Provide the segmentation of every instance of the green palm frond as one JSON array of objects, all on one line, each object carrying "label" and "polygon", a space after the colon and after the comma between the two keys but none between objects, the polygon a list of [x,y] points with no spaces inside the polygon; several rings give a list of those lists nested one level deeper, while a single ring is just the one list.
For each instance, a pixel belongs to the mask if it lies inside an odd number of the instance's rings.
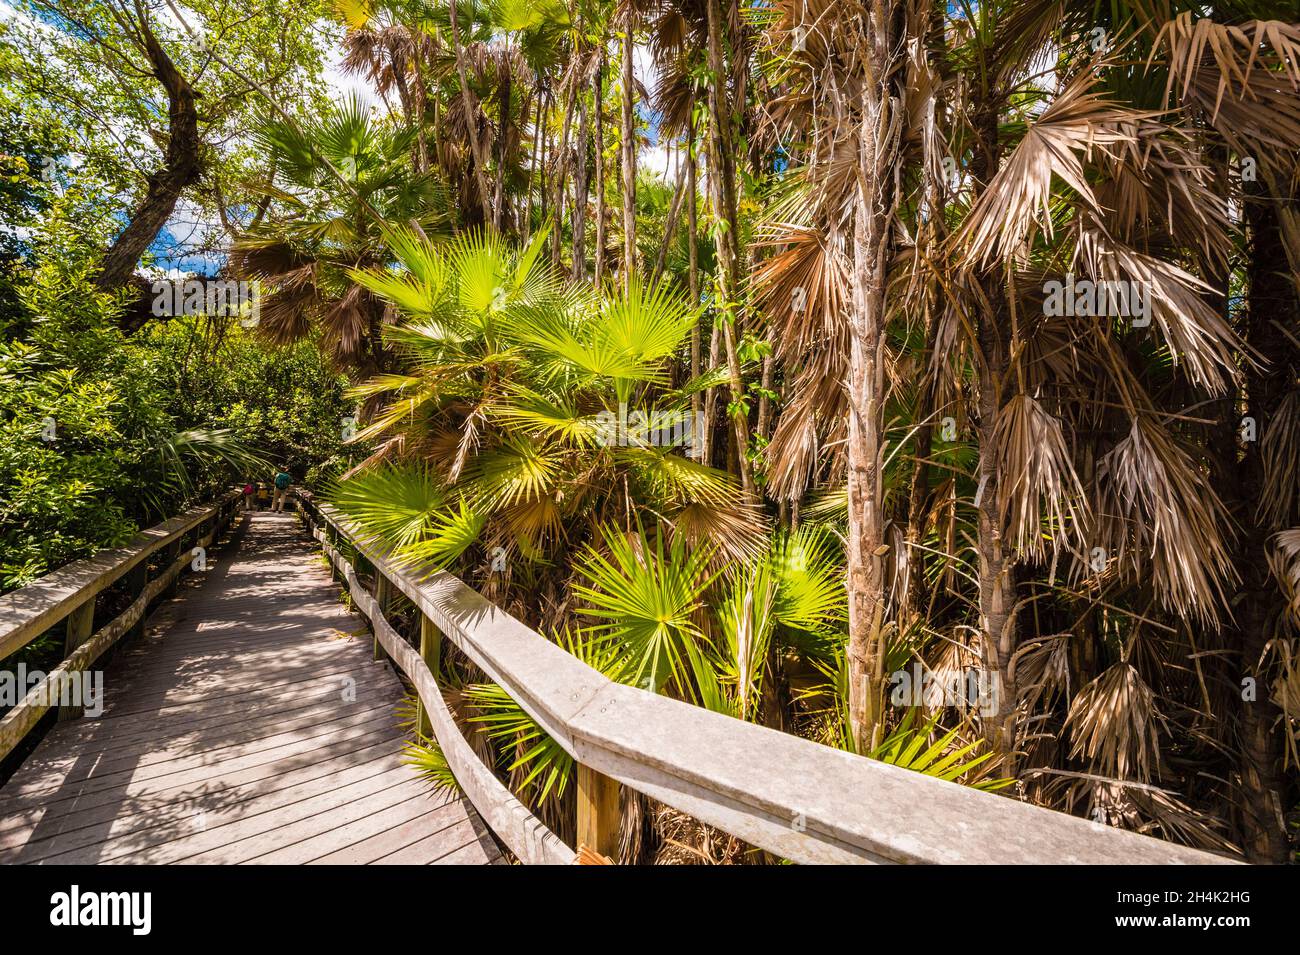
[{"label": "green palm frond", "polygon": [[419,563],[428,565],[433,568],[444,568],[450,565],[478,540],[487,522],[487,514],[472,507],[464,498],[459,498],[455,503],[432,514],[423,537],[402,547],[397,556],[400,561],[410,564]]},{"label": "green palm frond", "polygon": [[430,737],[420,737],[418,740],[407,742],[403,748],[402,763],[413,768],[422,778],[431,783],[435,791],[444,791],[458,794],[462,791],[448,763],[441,747],[436,740]]},{"label": "green palm frond", "polygon": [[833,632],[836,625],[847,620],[847,595],[844,566],[839,558],[837,541],[829,532],[815,525],[804,524],[794,534],[781,534],[774,540],[770,557],[777,588],[773,614],[776,620],[789,627],[816,633]]},{"label": "green palm frond", "polygon": [[725,472],[687,458],[666,447],[628,447],[618,449],[617,459],[633,469],[657,501],[683,504],[696,501],[710,504],[740,506],[743,500],[741,490],[730,475]]},{"label": "green palm frond", "polygon": [[671,405],[676,406],[685,404],[692,395],[699,394],[711,389],[728,385],[730,381],[730,372],[724,365],[715,368],[707,370],[685,382],[678,388],[665,392],[665,402]]},{"label": "green palm frond", "polygon": [[547,494],[558,476],[560,461],[555,454],[524,438],[512,438],[498,448],[480,454],[474,461],[467,476],[472,496],[484,506],[492,508],[506,507],[523,501],[534,500]]},{"label": "green palm frond", "polygon": [[594,419],[578,412],[569,396],[549,396],[540,394],[523,386],[515,386],[510,389],[510,401],[493,407],[492,416],[502,422],[519,429],[541,434],[574,447],[591,447],[596,441],[599,430]]},{"label": "green palm frond", "polygon": [[363,471],[347,479],[330,485],[324,493],[325,499],[359,525],[367,536],[396,548],[405,548],[424,538],[434,530],[436,513],[446,500],[446,489],[436,473],[430,467],[415,465],[381,467]]},{"label": "green palm frond", "polygon": [[[939,718],[939,713],[916,724],[915,710],[909,710],[898,726],[868,755],[872,758],[906,769],[947,781],[956,781],[974,772],[995,754],[990,750],[978,753],[986,745],[980,740],[958,746],[958,728],[948,730],[931,744],[930,737],[935,733]],[[1013,778],[997,779],[976,779],[965,784],[984,791],[995,791],[1014,783]]]},{"label": "green palm frond", "polygon": [[701,547],[688,554],[679,537],[666,549],[662,534],[650,542],[643,531],[627,536],[616,528],[602,527],[606,554],[590,546],[578,570],[587,583],[574,588],[575,595],[585,602],[580,612],[603,621],[591,630],[618,640],[630,659],[631,683],[658,693],[671,679],[682,692],[689,694],[692,686],[685,644],[704,640],[694,618],[717,571],[709,571],[711,548]]},{"label": "green palm frond", "polygon": [[566,791],[574,776],[574,758],[551,737],[497,684],[473,684],[465,688],[465,699],[479,714],[468,719],[471,724],[478,724],[489,739],[503,748],[507,760],[506,771],[511,772],[523,768],[524,774],[518,785],[521,792],[536,791],[536,801],[540,803],[553,793],[558,798]]},{"label": "green palm frond", "polygon": [[[523,771],[519,786],[522,792],[532,791],[538,804],[550,796],[561,797],[573,782],[575,763],[573,758],[528,715],[518,703],[496,684],[475,684],[466,688],[466,699],[478,714],[468,720],[501,747],[507,761],[507,772]],[[567,628],[553,636],[554,641],[571,654],[615,682],[623,682],[627,673],[626,660],[618,644],[606,636]]]},{"label": "green palm frond", "polygon": [[634,276],[626,290],[604,302],[593,337],[609,349],[617,351],[640,363],[658,362],[676,353],[683,344],[696,322],[696,316],[684,300],[664,284],[652,288],[644,285]]}]

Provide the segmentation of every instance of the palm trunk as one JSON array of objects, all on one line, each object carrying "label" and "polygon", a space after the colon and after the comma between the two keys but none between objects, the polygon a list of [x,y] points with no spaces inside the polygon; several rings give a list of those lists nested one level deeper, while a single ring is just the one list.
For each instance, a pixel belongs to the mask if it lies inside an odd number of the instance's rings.
[{"label": "palm trunk", "polygon": [[[1008,365],[1008,350],[999,323],[1001,314],[986,316],[979,329],[979,339],[984,358],[978,374],[979,448],[977,507],[977,544],[979,575],[981,642],[984,668],[995,677],[996,713],[985,727],[985,734],[993,748],[1002,758],[1001,773],[1013,776],[1017,733],[1014,707],[1018,691],[1012,678],[1011,661],[1018,642],[1018,630],[1014,617],[1015,591],[1014,556],[1006,550],[999,506],[999,480],[995,452],[996,423],[1002,406],[1001,391]],[[1000,302],[996,295],[988,301]]]},{"label": "palm trunk", "polygon": [[555,166],[551,186],[554,197],[554,226],[550,235],[552,267],[559,271],[562,266],[562,224],[564,213],[565,187],[569,158],[569,146],[572,128],[572,119],[576,96],[576,83],[569,82],[565,88],[565,109],[560,142],[555,154]]},{"label": "palm trunk", "polygon": [[[993,303],[994,314],[981,314],[976,334],[981,355],[977,365],[978,402],[977,535],[980,637],[982,664],[990,678],[995,695],[993,715],[983,721],[982,732],[1001,760],[1001,773],[1014,776],[1017,740],[1016,705],[1018,690],[1012,678],[1011,661],[1019,639],[1015,615],[1015,556],[1005,547],[999,503],[999,478],[994,438],[998,416],[1003,406],[1003,390],[1011,347],[1006,334],[1005,290],[995,272],[987,271],[979,277],[985,301]],[[976,190],[987,184],[999,166],[998,113],[991,93],[977,100],[973,111],[978,137],[970,166]]]},{"label": "palm trunk", "polygon": [[574,174],[574,192],[571,224],[572,242],[572,279],[576,282],[584,281],[586,277],[585,244],[585,235],[588,200],[587,153],[588,135],[588,111],[584,100],[579,103],[579,127],[576,148],[576,162]]},{"label": "palm trunk", "polygon": [[716,231],[718,300],[717,321],[721,328],[730,379],[733,459],[746,499],[756,503],[757,497],[747,453],[749,428],[745,402],[745,390],[735,343],[736,299],[739,282],[739,259],[737,247],[736,181],[731,132],[731,106],[726,88],[726,73],[722,42],[722,17],[718,0],[707,0],[708,29],[710,138],[710,182],[715,216],[721,226]]},{"label": "palm trunk", "polygon": [[478,111],[475,99],[470,91],[462,46],[460,40],[457,12],[457,0],[449,0],[449,13],[454,49],[454,58],[461,92],[462,102],[475,169],[476,183],[479,190],[481,207],[485,224],[492,221],[491,195],[488,184],[486,154],[480,139],[478,125]]},{"label": "palm trunk", "polygon": [[919,545],[925,533],[930,494],[929,459],[933,451],[934,379],[929,367],[932,360],[934,338],[938,325],[937,316],[932,314],[927,320],[925,348],[922,355],[922,366],[914,417],[917,423],[914,438],[914,454],[909,497],[906,535],[908,571],[907,607],[909,618],[916,619],[923,617],[926,594],[924,577],[925,559]]},{"label": "palm trunk", "polygon": [[595,214],[596,224],[594,263],[594,274],[597,285],[603,281],[606,267],[605,257],[607,237],[606,232],[606,190],[604,157],[603,107],[604,73],[606,66],[606,57],[604,51],[604,40],[602,39],[602,51],[593,82],[594,116],[594,150],[596,206]]},{"label": "palm trunk", "polygon": [[650,285],[657,283],[666,265],[668,251],[674,239],[679,219],[684,196],[685,184],[685,165],[679,165],[675,179],[673,199],[665,225],[662,239],[651,274]]},{"label": "palm trunk", "polygon": [[531,147],[531,158],[527,178],[525,208],[521,230],[523,240],[525,244],[530,240],[532,230],[534,179],[540,157],[540,146],[543,136],[544,96],[540,89],[537,93],[537,107],[535,117],[533,141]]},{"label": "palm trunk", "polygon": [[[695,141],[694,97],[692,93],[686,157],[687,166],[688,252],[688,288],[692,308],[698,308],[700,298],[697,248],[698,222]],[[702,397],[697,390],[691,397],[691,423],[696,435],[695,451],[700,460],[706,460],[703,455],[704,442],[702,409],[703,405]],[[701,375],[701,335],[698,320],[691,330],[691,364],[690,373],[693,380]]]},{"label": "palm trunk", "polygon": [[884,564],[883,425],[887,269],[892,241],[892,224],[897,204],[895,169],[901,159],[901,132],[907,118],[899,113],[901,98],[896,87],[902,73],[898,54],[901,13],[896,3],[877,2],[870,9],[869,34],[864,37],[871,81],[865,82],[861,93],[857,160],[859,188],[852,239],[852,303],[848,319],[850,342],[848,369],[848,586],[849,596],[848,675],[849,716],[855,751],[867,752],[883,739],[886,635],[885,626],[886,601]]},{"label": "palm trunk", "polygon": [[[1268,492],[1259,443],[1248,446],[1245,460],[1225,459],[1220,486],[1231,488],[1235,515],[1242,528],[1234,564],[1243,575],[1235,623],[1229,624],[1224,635],[1229,647],[1240,647],[1240,660],[1232,672],[1255,678],[1255,699],[1240,701],[1240,742],[1237,748],[1240,772],[1242,845],[1248,861],[1260,864],[1282,864],[1287,861],[1288,847],[1283,798],[1284,789],[1278,768],[1283,756],[1267,674],[1258,671],[1271,635],[1270,622],[1282,610],[1277,587],[1268,570],[1269,537],[1284,527],[1268,524],[1257,508]],[[1247,414],[1259,423],[1272,422],[1292,383],[1288,372],[1299,356],[1282,328],[1295,328],[1300,320],[1300,305],[1291,281],[1277,214],[1278,203],[1266,198],[1246,204],[1250,238],[1247,344],[1268,360],[1264,369],[1246,365]]]},{"label": "palm trunk", "polygon": [[505,194],[504,177],[507,161],[508,135],[511,119],[511,107],[512,85],[510,72],[507,68],[504,80],[501,84],[498,97],[499,129],[498,135],[497,162],[493,202],[493,224],[497,232],[502,232],[504,225],[505,212],[504,208],[506,199]]},{"label": "palm trunk", "polygon": [[631,278],[636,269],[636,222],[635,215],[636,193],[636,169],[637,153],[635,140],[633,52],[634,48],[635,14],[630,5],[626,9],[626,28],[622,49],[622,102],[621,125],[623,212],[624,245],[623,256],[623,278],[625,287],[630,287]]}]

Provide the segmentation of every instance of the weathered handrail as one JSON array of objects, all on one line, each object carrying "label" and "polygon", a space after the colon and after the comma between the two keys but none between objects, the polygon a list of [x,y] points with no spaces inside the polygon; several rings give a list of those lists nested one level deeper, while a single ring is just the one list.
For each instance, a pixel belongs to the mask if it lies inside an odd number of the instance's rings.
[{"label": "weathered handrail", "polygon": [[[66,620],[65,657],[0,720],[0,760],[9,754],[49,710],[69,674],[87,670],[110,647],[142,621],[149,604],[172,583],[191,560],[191,553],[179,553],[183,537],[195,530],[195,546],[208,546],[233,514],[241,494],[232,490],[209,504],[199,505],[161,524],[141,532],[131,543],[65,565],[27,586],[0,597],[0,661]],[[135,596],[131,604],[97,631],[92,632],[97,595],[126,575]],[[148,558],[162,548],[169,548],[168,559],[154,579],[147,578]],[[65,715],[77,715],[73,707]]]},{"label": "weathered handrail", "polygon": [[[433,627],[455,643],[578,762],[578,843],[608,855],[616,855],[619,812],[617,784],[627,786],[778,855],[802,863],[1223,864],[1232,860],[936,779],[613,682],[495,606],[451,574],[392,562],[340,513],[301,494],[305,516],[321,525],[316,535],[374,625],[378,641],[412,679],[423,706],[433,715],[435,734],[467,795],[498,834],[526,861],[566,861],[567,855],[517,849],[519,820],[512,817],[500,830],[499,792],[480,805],[483,768],[446,713],[425,653],[418,655],[382,620],[386,601],[369,596],[335,543],[341,538],[375,569],[378,591],[396,588],[420,611],[423,633]],[[530,839],[556,839],[529,815]],[[466,751],[478,768],[470,767],[471,785],[463,777]]]}]

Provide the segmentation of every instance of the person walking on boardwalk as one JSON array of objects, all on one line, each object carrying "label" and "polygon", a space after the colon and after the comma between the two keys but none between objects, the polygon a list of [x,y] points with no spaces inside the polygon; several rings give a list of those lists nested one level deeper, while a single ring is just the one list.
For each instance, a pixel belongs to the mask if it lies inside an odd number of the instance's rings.
[{"label": "person walking on boardwalk", "polygon": [[283,512],[288,490],[293,482],[290,474],[284,470],[280,470],[274,477],[274,491],[273,502],[271,510],[277,512]]}]

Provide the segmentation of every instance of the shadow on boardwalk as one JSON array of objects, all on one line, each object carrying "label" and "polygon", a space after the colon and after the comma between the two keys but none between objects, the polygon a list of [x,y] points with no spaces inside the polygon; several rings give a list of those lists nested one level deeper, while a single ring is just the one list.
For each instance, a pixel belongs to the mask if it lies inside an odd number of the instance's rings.
[{"label": "shadow on boardwalk", "polygon": [[152,616],[146,636],[117,655],[105,672],[106,706],[102,717],[58,724],[0,792],[0,863],[493,863],[501,853],[468,802],[434,793],[399,759],[403,742],[394,708],[403,691],[388,663],[373,661],[363,619],[346,611],[328,574],[294,516],[257,512],[240,516],[230,542]]}]

